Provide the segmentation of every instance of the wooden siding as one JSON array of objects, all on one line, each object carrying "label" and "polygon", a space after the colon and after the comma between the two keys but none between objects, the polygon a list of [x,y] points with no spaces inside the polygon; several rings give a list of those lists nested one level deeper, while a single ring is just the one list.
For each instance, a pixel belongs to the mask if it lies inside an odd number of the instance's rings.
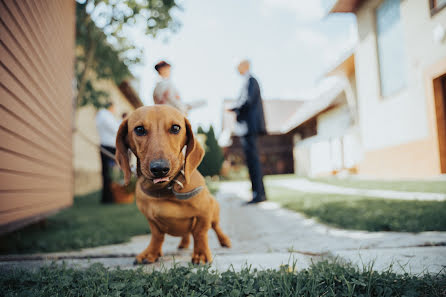
[{"label": "wooden siding", "polygon": [[0,233],[10,230],[72,204],[73,188],[72,147],[72,115],[74,43],[75,35],[75,1],[43,0],[0,0]]}]

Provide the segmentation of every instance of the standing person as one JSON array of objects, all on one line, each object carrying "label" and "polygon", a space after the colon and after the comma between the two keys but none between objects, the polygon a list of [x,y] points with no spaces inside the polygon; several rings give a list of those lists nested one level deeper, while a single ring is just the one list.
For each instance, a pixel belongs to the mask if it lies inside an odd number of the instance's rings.
[{"label": "standing person", "polygon": [[258,154],[257,143],[257,136],[266,134],[266,130],[264,116],[262,101],[259,84],[255,78],[250,74],[250,61],[244,60],[237,67],[238,71],[243,78],[243,83],[241,93],[235,107],[229,110],[236,113],[237,122],[236,133],[240,136],[247,164],[252,185],[253,199],[246,204],[252,204],[262,202],[266,200],[266,196],[263,181],[263,176]]},{"label": "standing person", "polygon": [[101,149],[102,176],[103,180],[102,195],[101,203],[113,203],[113,195],[111,189],[111,171],[114,164],[114,159],[104,153],[102,150],[108,151],[111,155],[115,156],[116,146],[115,148],[116,136],[119,128],[119,124],[114,115],[114,107],[113,103],[107,103],[107,105],[103,108],[98,111],[96,117],[96,125],[98,133],[100,138]]},{"label": "standing person", "polygon": [[183,103],[177,90],[173,84],[170,78],[171,72],[171,65],[164,61],[161,61],[155,65],[155,69],[158,73],[161,79],[156,85],[153,94],[153,99],[155,104],[166,104],[176,108],[182,112],[183,114],[187,114],[188,110],[190,109],[189,106]]}]

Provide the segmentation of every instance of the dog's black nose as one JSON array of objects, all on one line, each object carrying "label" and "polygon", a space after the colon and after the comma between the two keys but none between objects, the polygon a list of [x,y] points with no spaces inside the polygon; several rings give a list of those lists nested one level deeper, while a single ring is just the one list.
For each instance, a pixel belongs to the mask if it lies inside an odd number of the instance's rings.
[{"label": "dog's black nose", "polygon": [[155,160],[150,162],[150,170],[154,176],[159,178],[162,177],[166,176],[170,169],[168,161],[160,159],[161,160]]}]

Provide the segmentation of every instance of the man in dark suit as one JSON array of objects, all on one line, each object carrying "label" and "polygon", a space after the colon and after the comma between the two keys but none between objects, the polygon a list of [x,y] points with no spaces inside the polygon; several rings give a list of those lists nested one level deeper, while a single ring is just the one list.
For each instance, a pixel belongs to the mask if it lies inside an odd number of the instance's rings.
[{"label": "man in dark suit", "polygon": [[240,96],[235,107],[230,110],[236,113],[237,122],[236,133],[240,136],[247,164],[252,185],[253,196],[252,200],[247,203],[252,204],[262,202],[266,200],[265,191],[263,181],[263,176],[257,148],[257,136],[266,134],[265,122],[262,101],[259,84],[255,78],[250,74],[250,65],[249,61],[245,60],[238,65],[239,74],[243,76],[244,80]]}]

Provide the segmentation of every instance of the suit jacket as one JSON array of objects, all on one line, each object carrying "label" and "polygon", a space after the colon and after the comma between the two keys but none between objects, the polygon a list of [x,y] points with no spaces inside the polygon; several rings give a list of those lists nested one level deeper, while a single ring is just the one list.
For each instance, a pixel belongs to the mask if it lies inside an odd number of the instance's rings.
[{"label": "suit jacket", "polygon": [[236,112],[238,122],[246,122],[248,129],[247,134],[262,135],[267,133],[265,125],[264,113],[263,108],[262,100],[259,85],[257,81],[254,77],[250,76],[248,83],[247,98],[245,102],[240,106],[233,109],[234,112]]}]

